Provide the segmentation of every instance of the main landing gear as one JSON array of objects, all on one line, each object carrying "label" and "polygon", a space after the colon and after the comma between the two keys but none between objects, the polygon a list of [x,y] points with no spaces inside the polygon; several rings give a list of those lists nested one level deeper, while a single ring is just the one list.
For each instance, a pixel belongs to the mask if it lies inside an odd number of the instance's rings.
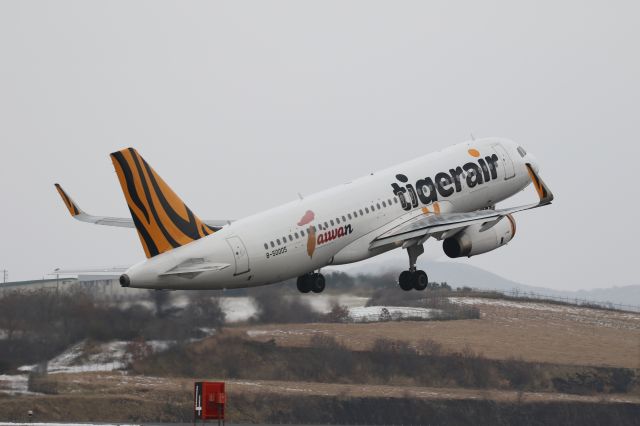
[{"label": "main landing gear", "polygon": [[398,281],[400,288],[405,291],[409,291],[413,289],[422,291],[426,289],[428,285],[428,276],[423,270],[416,270],[416,265],[417,257],[424,252],[424,248],[422,244],[417,244],[407,248],[407,252],[409,256],[409,262],[410,266],[408,270],[403,271],[400,275]]},{"label": "main landing gear", "polygon": [[316,293],[321,293],[325,288],[325,279],[323,275],[319,273],[309,273],[298,277],[297,282],[297,286],[298,290],[302,293],[309,293],[310,291]]}]

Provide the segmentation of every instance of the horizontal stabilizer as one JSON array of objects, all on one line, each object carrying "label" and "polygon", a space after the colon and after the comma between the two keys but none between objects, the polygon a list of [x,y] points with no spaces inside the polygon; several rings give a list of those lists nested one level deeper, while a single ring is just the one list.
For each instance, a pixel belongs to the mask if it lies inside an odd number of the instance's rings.
[{"label": "horizontal stabilizer", "polygon": [[90,280],[101,279],[106,279],[117,278],[129,269],[129,266],[117,266],[111,267],[85,269],[57,269],[47,275],[77,275],[80,281],[87,281],[86,277],[94,277]]},{"label": "horizontal stabilizer", "polygon": [[226,263],[211,262],[201,258],[192,258],[194,259],[189,259],[181,263],[175,267],[159,275],[162,276],[179,276],[192,277],[203,272],[218,271],[226,268],[230,266],[230,264]]}]

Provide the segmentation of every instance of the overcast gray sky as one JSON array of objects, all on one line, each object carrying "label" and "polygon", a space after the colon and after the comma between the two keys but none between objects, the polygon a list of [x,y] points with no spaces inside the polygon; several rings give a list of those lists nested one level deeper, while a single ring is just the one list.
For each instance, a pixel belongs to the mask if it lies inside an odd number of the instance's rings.
[{"label": "overcast gray sky", "polygon": [[[637,174],[640,126],[640,4],[636,1],[482,1],[379,2],[367,0],[306,2],[72,1],[0,1],[0,269],[8,269],[12,280],[38,278],[57,267],[88,267],[131,264],[145,258],[135,231],[82,224],[70,219],[52,184],[59,181],[85,210],[98,215],[129,215],[108,154],[123,147],[134,145],[201,218],[238,218],[292,200],[298,192],[308,194],[467,139],[470,135],[512,137],[539,158],[542,176],[558,198],[552,206],[517,215],[518,235],[508,247],[464,261],[526,284],[571,289],[637,284],[638,201]],[[432,259],[444,258],[439,244],[432,242],[425,255]]]}]

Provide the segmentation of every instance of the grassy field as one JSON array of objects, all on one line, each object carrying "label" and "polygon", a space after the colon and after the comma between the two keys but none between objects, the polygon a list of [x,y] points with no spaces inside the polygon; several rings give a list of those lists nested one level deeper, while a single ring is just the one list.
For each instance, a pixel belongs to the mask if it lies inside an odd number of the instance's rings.
[{"label": "grassy field", "polygon": [[[245,380],[227,380],[229,417],[234,422],[262,423],[300,423],[306,419],[314,422],[359,424],[368,423],[458,424],[492,425],[509,424],[548,424],[550,417],[564,424],[596,425],[601,424],[633,424],[640,414],[640,397],[636,395],[581,396],[568,394],[395,386],[371,386],[300,382]],[[3,420],[16,421],[24,420],[26,409],[34,410],[36,420],[67,421],[156,422],[190,422],[192,414],[192,379],[133,376],[121,373],[84,373],[80,374],[59,374],[49,378],[57,383],[58,394],[15,398],[0,397],[0,415]],[[530,415],[537,416],[527,420]]]},{"label": "grassy field", "polygon": [[[476,298],[453,298],[452,303],[478,307],[481,319],[444,321],[395,321],[372,323],[243,324],[228,327],[212,336],[136,360],[127,371],[48,374],[39,378],[25,395],[0,395],[0,420],[24,421],[26,410],[34,409],[36,421],[191,422],[193,381],[225,379],[229,397],[228,413],[233,422],[263,423],[420,424],[472,424],[476,425],[541,424],[637,424],[640,417],[640,387],[637,380],[640,363],[640,314],[533,302]],[[622,392],[613,385],[616,373],[629,373],[630,381]]]},{"label": "grassy field", "polygon": [[441,344],[448,350],[459,351],[469,347],[489,358],[498,359],[520,358],[526,361],[578,365],[640,368],[640,314],[540,303],[516,302],[497,299],[461,298],[455,302],[475,305],[481,310],[480,320],[437,321],[409,321],[362,324],[318,324],[254,325],[234,328],[237,332],[259,341],[275,340],[278,345],[293,346],[307,346],[313,335],[325,335],[332,336],[352,349],[366,350],[379,338],[398,339],[413,343],[426,339],[431,339]]}]

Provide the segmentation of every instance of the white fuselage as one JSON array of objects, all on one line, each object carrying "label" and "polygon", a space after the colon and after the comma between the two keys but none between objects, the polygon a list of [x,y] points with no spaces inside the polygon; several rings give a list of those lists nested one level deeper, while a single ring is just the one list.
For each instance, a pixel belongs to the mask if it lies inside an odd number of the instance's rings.
[{"label": "white fuselage", "polygon": [[[132,288],[213,289],[248,287],[268,284],[299,276],[326,266],[356,262],[398,247],[393,245],[370,249],[373,240],[386,231],[418,215],[457,212],[468,212],[491,207],[524,189],[531,181],[525,166],[525,161],[537,169],[535,159],[529,154],[522,156],[513,142],[503,139],[490,138],[466,142],[386,169],[353,181],[234,222],[209,236],[141,262],[128,270]],[[190,259],[230,265],[220,270],[202,272],[188,276],[163,276],[159,275]],[[474,174],[473,169],[480,170],[479,177]],[[311,226],[316,230],[309,236]]]}]

